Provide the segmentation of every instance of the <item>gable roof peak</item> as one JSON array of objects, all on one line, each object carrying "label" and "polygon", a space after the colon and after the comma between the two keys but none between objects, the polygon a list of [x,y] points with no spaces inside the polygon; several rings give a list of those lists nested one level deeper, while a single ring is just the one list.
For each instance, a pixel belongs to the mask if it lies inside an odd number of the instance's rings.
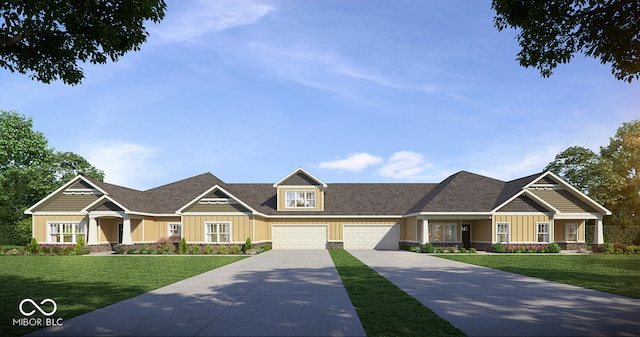
[{"label": "gable roof peak", "polygon": [[284,184],[288,181],[295,178],[297,175],[300,179],[297,180],[306,182],[305,185],[320,185],[325,188],[327,187],[327,184],[325,183],[308,172],[301,167],[300,167],[295,170],[273,185],[273,187],[277,187]]}]

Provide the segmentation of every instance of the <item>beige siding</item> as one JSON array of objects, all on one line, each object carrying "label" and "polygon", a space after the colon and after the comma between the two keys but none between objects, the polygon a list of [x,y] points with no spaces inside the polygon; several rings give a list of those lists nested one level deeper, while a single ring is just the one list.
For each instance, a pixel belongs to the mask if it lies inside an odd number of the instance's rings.
[{"label": "beige siding", "polygon": [[471,224],[471,241],[482,242],[492,242],[492,224],[491,219],[486,219],[484,220],[480,220],[464,221],[462,222]]},{"label": "beige siding", "polygon": [[100,229],[100,234],[99,243],[105,243],[109,242],[112,243],[118,243],[118,232],[119,224],[123,222],[121,218],[99,218],[98,221]]},{"label": "beige siding", "polygon": [[[149,242],[153,242],[157,241],[161,238],[165,238],[168,237],[168,223],[181,223],[181,217],[146,217],[144,221],[144,241]],[[184,232],[184,224],[183,226],[183,234]]]},{"label": "beige siding", "polygon": [[271,241],[271,234],[270,225],[268,225],[264,218],[256,218],[254,221],[254,236],[253,241],[257,242],[262,241]]},{"label": "beige siding", "polygon": [[417,236],[418,224],[417,217],[410,217],[401,222],[400,241],[418,241],[422,239]]},{"label": "beige siding", "polygon": [[88,195],[84,194],[80,195],[69,195],[61,194],[50,201],[46,204],[38,208],[36,211],[43,212],[78,212],[99,198],[97,196],[92,194]]},{"label": "beige siding", "polygon": [[144,221],[141,219],[132,219],[130,220],[131,224],[131,227],[132,233],[131,237],[133,242],[140,242],[144,241],[143,238],[143,227],[142,223]]},{"label": "beige siding", "polygon": [[196,203],[191,207],[184,211],[184,213],[192,212],[197,213],[202,213],[206,212],[210,213],[215,212],[229,213],[234,212],[249,212],[246,208],[241,205],[236,203],[222,204],[202,204]]},{"label": "beige siding", "polygon": [[239,216],[203,215],[183,215],[183,220],[182,224],[183,228],[183,236],[187,242],[205,242],[204,231],[204,226],[205,222],[231,222],[231,236],[230,241],[233,243],[241,243],[252,236],[252,221],[250,217],[245,215]]},{"label": "beige siding", "polygon": [[510,222],[510,231],[509,242],[537,242],[537,222],[552,222],[547,215],[496,215],[494,224],[500,222]]},{"label": "beige siding", "polygon": [[570,193],[568,190],[537,190],[533,189],[532,192],[543,200],[557,209],[561,212],[572,213],[596,212],[596,210],[588,205],[584,202]]},{"label": "beige siding", "polygon": [[80,222],[85,221],[88,223],[87,217],[82,215],[33,215],[33,235],[39,243],[44,243],[48,241],[46,236],[47,232],[47,222]]},{"label": "beige siding", "polygon": [[[301,187],[283,186],[277,188],[277,209],[280,211],[294,211],[298,210],[303,211],[308,211],[313,210],[322,211],[324,208],[324,196],[322,190],[319,188],[310,186],[308,187]],[[286,208],[285,202],[286,198],[286,191],[316,191],[316,208]]]},{"label": "beige siding", "polygon": [[560,242],[567,241],[567,224],[573,223],[574,224],[578,224],[577,233],[578,231],[578,242],[585,242],[585,224],[583,220],[576,220],[558,219],[560,220],[555,220],[554,241],[558,241]]}]

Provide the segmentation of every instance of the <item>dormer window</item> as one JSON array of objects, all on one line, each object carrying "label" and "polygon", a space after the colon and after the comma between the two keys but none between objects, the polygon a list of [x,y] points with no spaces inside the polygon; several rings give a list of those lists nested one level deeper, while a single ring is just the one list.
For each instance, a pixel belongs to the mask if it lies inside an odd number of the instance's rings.
[{"label": "dormer window", "polygon": [[286,195],[285,202],[286,208],[316,208],[316,191],[286,191]]}]

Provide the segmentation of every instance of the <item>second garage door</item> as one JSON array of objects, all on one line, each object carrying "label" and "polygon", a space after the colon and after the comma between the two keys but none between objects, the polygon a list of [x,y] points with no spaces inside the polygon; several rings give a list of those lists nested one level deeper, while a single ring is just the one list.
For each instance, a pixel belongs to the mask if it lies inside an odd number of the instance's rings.
[{"label": "second garage door", "polygon": [[344,225],[344,230],[343,234],[344,238],[344,249],[368,249],[391,250],[396,250],[399,248],[400,230],[399,224],[395,224],[393,225]]},{"label": "second garage door", "polygon": [[276,249],[326,249],[327,237],[327,225],[277,225],[273,224],[272,230],[273,248]]}]

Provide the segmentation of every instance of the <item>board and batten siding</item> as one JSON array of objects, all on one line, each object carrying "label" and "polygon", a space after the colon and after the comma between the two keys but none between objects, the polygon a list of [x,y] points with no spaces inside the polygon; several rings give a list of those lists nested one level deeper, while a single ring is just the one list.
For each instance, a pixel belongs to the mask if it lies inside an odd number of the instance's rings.
[{"label": "board and batten siding", "polygon": [[599,212],[566,190],[535,189],[530,189],[531,192],[563,213],[582,213]]},{"label": "board and batten siding", "polygon": [[205,243],[204,230],[204,226],[205,222],[226,222],[231,223],[231,243],[244,243],[246,239],[252,237],[252,219],[247,215],[183,215],[182,220],[182,224],[183,236],[187,242],[200,243]]},{"label": "board and batten siding", "polygon": [[[322,211],[324,208],[324,196],[322,190],[319,188],[311,186],[300,187],[290,186],[279,186],[277,189],[277,210],[282,211]],[[286,192],[290,191],[288,192],[294,191],[298,192],[307,191],[315,191],[316,203],[314,208],[287,208],[285,203],[286,199]]]},{"label": "board and batten siding", "polygon": [[510,229],[509,241],[514,243],[519,242],[528,243],[537,242],[537,222],[547,222],[552,223],[551,219],[545,215],[496,215],[494,218],[494,222],[493,226],[495,227],[496,223],[503,222],[510,222]]},{"label": "board and batten siding", "polygon": [[43,243],[48,242],[47,233],[47,223],[52,222],[80,222],[84,221],[88,223],[87,217],[83,215],[33,215],[33,234],[36,239],[39,243]]},{"label": "board and batten siding", "polygon": [[471,242],[492,242],[492,223],[491,219],[484,219],[482,220],[477,220],[463,221],[463,223],[467,223],[471,225]]},{"label": "board and batten siding", "polygon": [[554,234],[554,241],[563,241],[561,242],[567,241],[567,224],[578,224],[577,230],[578,238],[577,242],[585,242],[585,224],[584,220],[562,219],[556,219],[554,226],[555,227]]},{"label": "board and batten siding", "polygon": [[[181,223],[181,218],[176,216],[177,217],[145,217],[144,222],[144,242],[155,242],[162,238],[168,237],[168,223]],[[133,227],[133,221],[132,223],[132,229]]]}]

